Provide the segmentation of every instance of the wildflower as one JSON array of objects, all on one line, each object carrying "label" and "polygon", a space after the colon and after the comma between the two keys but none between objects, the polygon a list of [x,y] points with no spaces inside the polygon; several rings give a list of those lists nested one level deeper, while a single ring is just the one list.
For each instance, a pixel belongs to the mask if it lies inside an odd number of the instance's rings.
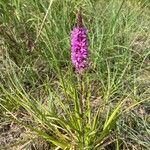
[{"label": "wildflower", "polygon": [[73,30],[71,33],[71,44],[72,48],[71,53],[71,58],[72,62],[75,67],[76,70],[79,74],[83,72],[87,66],[88,62],[87,64],[88,58],[88,44],[87,33],[88,33],[87,29],[83,26],[82,21],[81,10],[78,14],[77,19],[77,25]]}]

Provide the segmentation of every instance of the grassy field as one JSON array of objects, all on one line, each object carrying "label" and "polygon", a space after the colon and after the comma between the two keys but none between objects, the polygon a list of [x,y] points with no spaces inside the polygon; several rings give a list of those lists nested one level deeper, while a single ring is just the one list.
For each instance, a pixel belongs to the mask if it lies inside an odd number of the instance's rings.
[{"label": "grassy field", "polygon": [[[150,0],[0,0],[0,149],[13,150],[115,150],[150,150]],[[80,7],[82,7],[84,24],[88,30],[89,46],[89,65],[86,71],[83,75],[82,81],[79,80],[78,75],[74,70],[70,57],[71,53],[70,34],[76,23],[76,15]]]}]

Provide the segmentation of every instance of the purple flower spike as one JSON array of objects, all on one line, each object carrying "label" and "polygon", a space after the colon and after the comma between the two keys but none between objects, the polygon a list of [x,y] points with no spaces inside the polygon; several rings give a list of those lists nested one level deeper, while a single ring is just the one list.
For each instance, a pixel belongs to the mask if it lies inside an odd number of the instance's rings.
[{"label": "purple flower spike", "polygon": [[87,66],[88,54],[88,45],[87,32],[88,32],[86,28],[84,27],[83,27],[82,23],[82,19],[81,12],[78,13],[77,23],[77,27],[75,27],[71,33],[71,47],[72,45],[71,58],[72,62],[75,67],[76,71],[80,74],[84,71]]}]

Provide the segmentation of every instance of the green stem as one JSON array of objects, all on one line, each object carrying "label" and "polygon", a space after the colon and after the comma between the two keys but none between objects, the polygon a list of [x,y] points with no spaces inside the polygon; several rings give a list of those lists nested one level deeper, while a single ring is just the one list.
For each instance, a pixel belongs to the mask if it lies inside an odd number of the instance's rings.
[{"label": "green stem", "polygon": [[82,147],[84,150],[85,144],[85,137],[84,124],[85,126],[84,119],[84,93],[83,80],[83,76],[81,75],[79,76],[80,88],[80,100],[79,98],[80,103],[80,107],[81,111],[80,110],[81,122],[82,120],[81,124],[82,138]]}]

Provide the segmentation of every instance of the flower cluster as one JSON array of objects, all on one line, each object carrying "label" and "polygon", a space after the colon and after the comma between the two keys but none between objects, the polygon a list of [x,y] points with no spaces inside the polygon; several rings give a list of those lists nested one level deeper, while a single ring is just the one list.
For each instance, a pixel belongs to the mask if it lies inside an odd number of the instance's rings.
[{"label": "flower cluster", "polygon": [[81,14],[79,14],[78,19],[79,17],[77,27],[75,27],[71,33],[71,47],[72,45],[71,58],[72,62],[75,67],[75,68],[78,73],[82,73],[85,69],[87,67],[88,51],[88,45],[87,32],[88,32],[86,28],[82,26],[82,21]]}]

